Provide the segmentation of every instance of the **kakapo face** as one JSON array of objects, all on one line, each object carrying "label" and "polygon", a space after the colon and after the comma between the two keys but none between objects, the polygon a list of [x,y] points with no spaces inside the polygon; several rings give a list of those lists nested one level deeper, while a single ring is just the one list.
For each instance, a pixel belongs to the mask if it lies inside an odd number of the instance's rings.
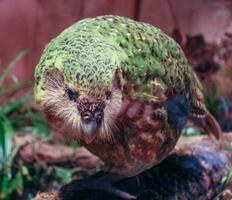
[{"label": "kakapo face", "polygon": [[[79,43],[75,41],[73,46],[76,47],[72,50],[64,50],[61,40],[54,49],[53,40],[45,50],[43,55],[36,69],[35,75],[36,79],[35,92],[35,97],[37,102],[47,114],[62,122],[62,126],[70,129],[76,138],[80,139],[88,143],[92,142],[94,138],[98,137],[103,140],[108,140],[112,139],[112,130],[115,125],[117,117],[120,111],[122,103],[121,82],[121,73],[120,66],[115,55],[115,49],[106,43],[98,42],[94,45],[94,40],[80,40]],[[73,44],[70,40],[69,43]]]}]

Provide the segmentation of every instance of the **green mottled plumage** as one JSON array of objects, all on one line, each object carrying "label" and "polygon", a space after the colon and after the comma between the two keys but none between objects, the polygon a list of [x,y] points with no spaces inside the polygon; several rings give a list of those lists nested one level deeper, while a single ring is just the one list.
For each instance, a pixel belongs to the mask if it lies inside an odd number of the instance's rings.
[{"label": "green mottled plumage", "polygon": [[[45,49],[35,72],[36,83],[35,88],[35,97],[49,118],[60,131],[68,132],[71,137],[80,139],[82,144],[92,152],[100,157],[111,170],[129,176],[134,175],[162,161],[174,147],[180,135],[180,129],[167,122],[166,118],[162,121],[155,121],[154,114],[158,107],[163,107],[167,99],[178,94],[184,94],[189,99],[192,115],[199,119],[198,124],[203,119],[205,126],[215,125],[207,129],[216,132],[220,132],[215,120],[209,115],[205,107],[200,83],[192,70],[179,45],[171,38],[165,34],[159,29],[145,23],[140,23],[120,16],[102,16],[95,18],[85,19],[71,26],[50,42]],[[79,133],[83,127],[81,123],[81,110],[84,105],[90,106],[92,110],[96,110],[93,105],[97,102],[105,103],[104,116],[98,136],[91,143],[83,142],[82,137],[89,137]],[[70,88],[79,93],[78,100],[70,102],[67,97],[66,88]],[[112,91],[112,99],[103,98],[107,91]],[[58,69],[52,74],[48,74],[54,69]],[[120,79],[120,84],[113,85]],[[113,142],[109,139],[112,133]]]},{"label": "green mottled plumage", "polygon": [[163,92],[177,92],[184,91],[187,93],[192,93],[191,98],[191,102],[197,106],[204,107],[197,100],[195,94],[201,95],[199,82],[188,63],[179,45],[171,38],[166,35],[159,29],[145,23],[140,23],[123,17],[113,16],[105,16],[95,18],[85,19],[71,26],[50,42],[46,48],[36,70],[35,76],[39,83],[36,89],[36,98],[40,100],[42,81],[39,82],[42,74],[53,67],[57,68],[63,72],[68,83],[79,86],[79,90],[93,90],[94,87],[109,88],[116,70],[118,67],[123,72],[124,84],[140,85],[140,89],[134,92],[132,87],[130,93],[131,98],[138,98],[150,101],[154,101],[156,87]]}]

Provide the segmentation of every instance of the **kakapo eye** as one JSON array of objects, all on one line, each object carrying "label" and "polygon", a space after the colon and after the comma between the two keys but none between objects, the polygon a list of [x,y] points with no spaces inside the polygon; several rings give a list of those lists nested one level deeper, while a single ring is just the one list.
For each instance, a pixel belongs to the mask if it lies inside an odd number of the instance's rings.
[{"label": "kakapo eye", "polygon": [[106,94],[106,99],[109,100],[111,96],[111,92],[110,91],[106,91],[105,96]]},{"label": "kakapo eye", "polygon": [[78,92],[76,92],[68,88],[67,88],[66,92],[68,97],[70,101],[72,101],[76,102],[77,99],[79,95]]}]

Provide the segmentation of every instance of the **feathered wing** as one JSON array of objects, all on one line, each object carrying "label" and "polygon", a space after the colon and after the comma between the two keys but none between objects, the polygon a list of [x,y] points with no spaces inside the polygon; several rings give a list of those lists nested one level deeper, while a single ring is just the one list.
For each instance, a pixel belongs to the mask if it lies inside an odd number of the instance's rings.
[{"label": "feathered wing", "polygon": [[192,68],[185,57],[184,53],[181,49],[178,44],[168,37],[165,37],[166,42],[167,58],[162,62],[162,66],[164,66],[165,75],[160,78],[165,83],[166,87],[165,95],[167,96],[167,100],[174,96],[181,94],[185,94],[189,102],[189,108],[190,106],[189,117],[194,125],[201,129],[206,133],[211,134],[217,139],[221,139],[222,132],[220,126],[212,114],[206,109],[202,86],[197,76],[194,72]]}]

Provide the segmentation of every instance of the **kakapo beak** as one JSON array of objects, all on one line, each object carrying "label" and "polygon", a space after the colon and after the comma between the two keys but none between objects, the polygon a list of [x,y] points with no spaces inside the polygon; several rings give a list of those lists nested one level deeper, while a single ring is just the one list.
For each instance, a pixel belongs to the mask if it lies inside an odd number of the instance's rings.
[{"label": "kakapo beak", "polygon": [[86,144],[90,144],[94,139],[97,133],[97,131],[98,125],[96,121],[89,121],[91,122],[85,123],[83,125],[83,138]]}]

